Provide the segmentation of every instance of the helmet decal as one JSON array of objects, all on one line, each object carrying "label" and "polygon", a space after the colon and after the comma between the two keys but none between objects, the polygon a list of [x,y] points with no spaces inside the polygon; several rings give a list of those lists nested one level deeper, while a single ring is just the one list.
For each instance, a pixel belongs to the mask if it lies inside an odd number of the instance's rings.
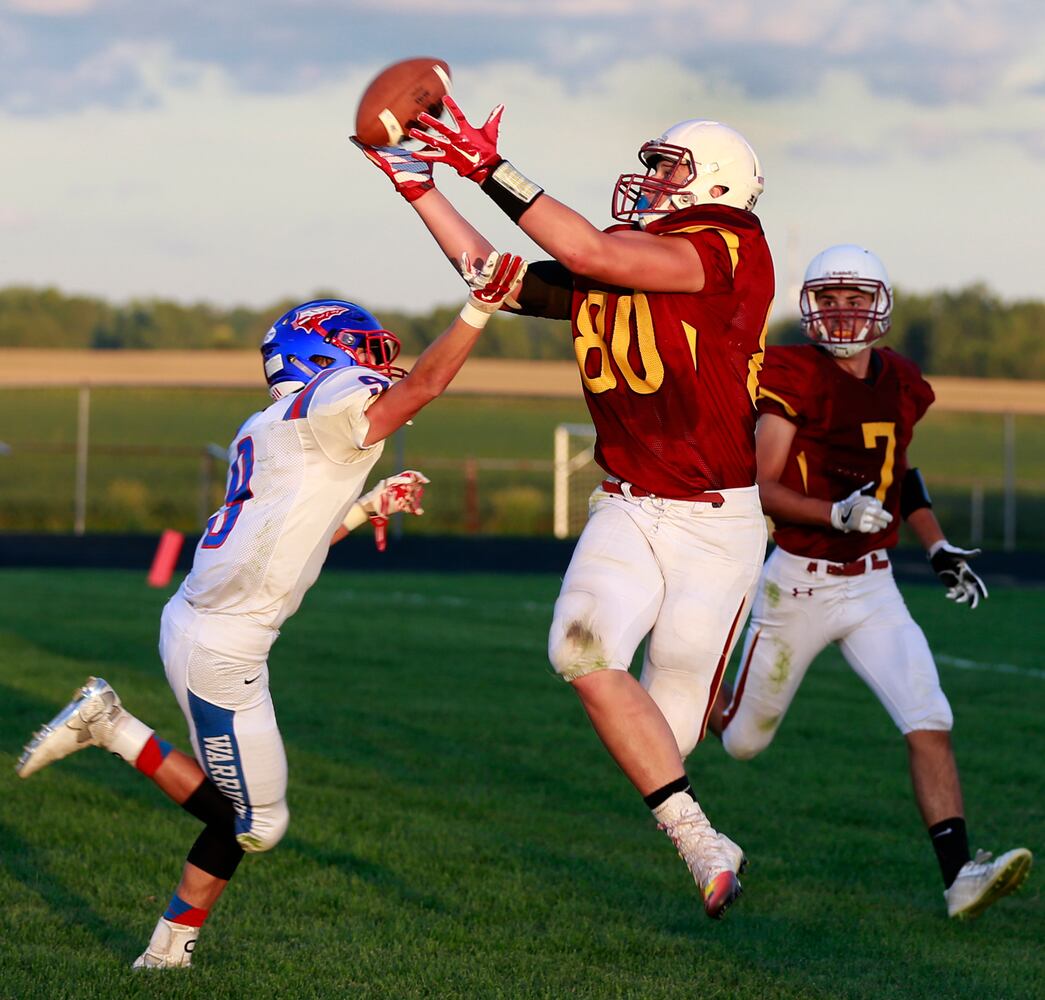
[{"label": "helmet decal", "polygon": [[265,376],[272,398],[277,399],[299,390],[320,373],[335,368],[359,366],[370,368],[390,377],[401,377],[407,373],[392,364],[400,352],[400,342],[396,336],[383,328],[377,319],[364,308],[344,300],[326,299],[307,302],[290,310],[277,320],[265,335],[261,345]]}]

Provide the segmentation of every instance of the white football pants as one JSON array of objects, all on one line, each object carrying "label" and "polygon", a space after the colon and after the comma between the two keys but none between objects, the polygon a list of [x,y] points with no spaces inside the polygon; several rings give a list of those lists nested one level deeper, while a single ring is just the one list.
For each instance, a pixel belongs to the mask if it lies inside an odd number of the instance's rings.
[{"label": "white football pants", "polygon": [[286,804],[287,762],[268,686],[267,654],[278,631],[247,624],[242,616],[204,614],[194,610],[178,592],[166,605],[161,619],[160,652],[169,684],[186,719],[195,756],[203,771],[235,805],[237,840],[245,851],[267,851],[276,845],[286,831],[290,815]]},{"label": "white football pants", "polygon": [[[832,575],[826,572],[827,562],[793,555],[777,547],[767,560],[758,587],[731,702],[724,716],[723,745],[731,757],[748,760],[770,744],[813,659],[830,643],[836,643],[852,669],[870,687],[902,733],[920,730],[950,731],[954,718],[941,686],[934,661],[923,632],[911,616],[896,585],[884,549],[865,556],[866,572],[856,576]],[[869,569],[873,563],[885,564],[885,568]]]},{"label": "white football pants", "polygon": [[756,487],[720,491],[725,503],[717,509],[709,503],[617,496],[596,489],[591,498],[590,517],[578,541],[557,600],[549,638],[549,657],[558,674],[570,681],[600,669],[628,670],[638,643],[647,638],[640,682],[658,705],[672,729],[683,758],[703,739],[710,708],[717,694],[730,653],[739,636],[765,551],[766,529]]}]

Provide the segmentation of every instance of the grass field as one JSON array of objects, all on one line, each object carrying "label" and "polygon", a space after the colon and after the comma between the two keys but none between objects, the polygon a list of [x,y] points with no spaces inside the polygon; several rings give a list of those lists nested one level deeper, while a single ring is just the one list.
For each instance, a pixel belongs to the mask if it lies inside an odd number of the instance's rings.
[{"label": "grass field", "polygon": [[[388,475],[399,464],[423,468],[434,481],[426,501],[427,517],[408,526],[411,531],[451,533],[473,530],[490,533],[549,534],[552,526],[552,432],[560,422],[589,423],[580,395],[575,400],[449,396],[434,402],[402,435],[389,442],[374,475]],[[158,531],[170,526],[193,534],[220,502],[225,472],[222,462],[212,465],[209,490],[201,486],[203,452],[210,442],[225,447],[246,415],[266,401],[263,393],[243,390],[94,389],[91,398],[87,531]],[[0,395],[0,439],[13,449],[0,457],[0,531],[72,531],[77,395],[71,389],[9,390]],[[931,412],[919,427],[910,458],[922,468],[943,521],[956,539],[967,540],[972,530],[970,491],[975,486],[983,490],[983,542],[999,548],[1002,539],[1003,425],[1000,415]],[[1045,417],[1016,416],[1017,546],[1045,549]],[[470,492],[464,470],[471,459],[477,476]],[[591,484],[601,477],[593,467]]]},{"label": "grass field", "polygon": [[[909,792],[903,745],[884,712],[833,651],[817,662],[773,748],[752,763],[731,762],[713,741],[696,749],[689,772],[710,817],[747,849],[752,861],[743,897],[720,924],[705,918],[685,867],[603,751],[571,693],[550,674],[543,647],[558,580],[551,577],[329,573],[320,580],[274,648],[271,682],[291,765],[291,831],[271,856],[248,858],[204,929],[192,971],[148,977],[129,971],[167,900],[197,826],[135,771],[91,749],[22,783],[11,770],[21,743],[90,672],[108,677],[135,711],[184,748],[186,733],[154,651],[160,610],[168,593],[147,589],[138,573],[0,571],[0,798],[0,998],[262,997],[473,998],[992,998],[1039,998],[1045,977],[1043,875],[1036,870],[1024,890],[967,925],[946,920],[935,861]],[[1042,856],[1045,819],[1041,590],[1000,590],[975,614],[948,603],[938,587],[904,592],[941,659],[941,673],[957,717],[956,742],[973,845],[998,851],[1023,843]]]}]

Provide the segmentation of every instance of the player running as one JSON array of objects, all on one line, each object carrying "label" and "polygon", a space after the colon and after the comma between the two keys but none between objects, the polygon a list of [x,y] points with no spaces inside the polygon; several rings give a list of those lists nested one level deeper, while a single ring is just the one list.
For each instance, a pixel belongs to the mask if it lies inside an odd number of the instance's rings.
[{"label": "player running", "polygon": [[[449,97],[452,127],[422,114],[424,151],[360,146],[410,203],[452,261],[463,252],[484,255],[491,246],[433,186],[431,163],[442,162],[473,181],[553,259],[535,263],[507,306],[525,314],[570,320],[583,391],[597,431],[595,455],[608,476],[592,497],[590,518],[575,550],[555,608],[549,639],[550,662],[576,691],[598,735],[676,846],[701,890],[706,914],[719,918],[740,892],[741,849],[711,826],[690,788],[682,762],[701,738],[732,647],[739,633],[765,551],[766,531],[754,479],[754,400],[773,290],[772,258],[753,208],[764,186],[759,163],[748,142],[730,127],[706,119],[681,122],[638,150],[644,172],[621,175],[614,190],[613,216],[620,223],[602,232],[520,173],[498,153],[499,106],[481,128],[472,127]],[[646,640],[641,682],[628,673],[633,653]]]},{"label": "player running", "polygon": [[64,710],[33,737],[15,768],[23,778],[86,746],[99,746],[136,767],[205,826],[189,852],[179,885],[134,968],[189,967],[201,926],[246,852],[265,852],[276,846],[288,827],[286,758],[269,691],[267,657],[281,627],[319,575],[330,545],[369,518],[381,534],[390,512],[419,513],[425,477],[412,470],[386,480],[361,497],[365,479],[380,457],[385,439],[444,390],[465,361],[488,319],[527,268],[519,256],[491,254],[464,274],[472,290],[460,315],[420,356],[409,374],[393,365],[401,345],[368,311],[346,301],[324,300],[303,304],[283,315],[265,336],[261,348],[272,405],[246,419],[229,448],[230,467],[225,504],[210,519],[198,545],[190,573],[163,610],[159,648],[169,684],[188,723],[194,758],[179,752],[126,710],[107,681],[92,677]]},{"label": "player running", "polygon": [[757,435],[758,480],[764,510],[773,519],[776,548],[765,564],[733,690],[724,684],[713,723],[731,757],[749,759],[768,747],[813,660],[829,643],[837,643],[849,664],[874,692],[906,739],[915,797],[933,843],[943,877],[948,915],[961,918],[974,916],[1024,882],[1032,862],[1031,852],[1019,847],[992,861],[986,852],[970,857],[960,784],[950,738],[953,718],[924,635],[906,608],[891,572],[888,550],[897,543],[900,516],[915,533],[951,599],[975,609],[988,590],[967,562],[980,551],[957,548],[946,541],[919,471],[908,466],[907,453],[914,428],[935,398],[915,364],[889,349],[870,346],[889,330],[893,294],[884,266],[873,253],[855,245],[839,245],[824,250],[809,264],[800,298],[802,325],[814,344],[769,348],[759,386]]}]

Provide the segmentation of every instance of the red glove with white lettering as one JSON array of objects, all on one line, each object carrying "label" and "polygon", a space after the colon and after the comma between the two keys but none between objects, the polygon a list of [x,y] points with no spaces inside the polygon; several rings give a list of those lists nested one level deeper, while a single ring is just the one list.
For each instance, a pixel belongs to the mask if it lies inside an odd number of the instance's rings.
[{"label": "red glove with white lettering", "polygon": [[352,136],[351,140],[371,162],[375,164],[390,180],[398,193],[411,203],[434,187],[431,163],[419,160],[411,150],[398,146],[370,146],[361,142],[357,137]]},{"label": "red glove with white lettering", "polygon": [[413,154],[419,160],[445,163],[454,168],[461,176],[482,184],[503,159],[497,149],[500,120],[504,110],[503,103],[495,107],[482,127],[477,129],[469,123],[452,97],[447,96],[442,100],[453,122],[452,128],[427,113],[421,113],[417,120],[433,132],[413,127],[408,134],[430,146]]},{"label": "red glove with white lettering", "polygon": [[369,517],[374,529],[375,545],[379,551],[385,551],[387,544],[387,522],[392,513],[405,513],[421,516],[424,512],[421,503],[425,486],[430,480],[417,470],[406,470],[396,475],[379,481],[373,489],[359,498],[357,505]]},{"label": "red glove with white lettering", "polygon": [[497,312],[515,287],[522,281],[528,266],[527,261],[518,255],[491,252],[485,261],[480,259],[473,262],[466,251],[461,258],[461,273],[471,292],[460,314],[464,321],[477,328],[483,328],[491,315]]}]

